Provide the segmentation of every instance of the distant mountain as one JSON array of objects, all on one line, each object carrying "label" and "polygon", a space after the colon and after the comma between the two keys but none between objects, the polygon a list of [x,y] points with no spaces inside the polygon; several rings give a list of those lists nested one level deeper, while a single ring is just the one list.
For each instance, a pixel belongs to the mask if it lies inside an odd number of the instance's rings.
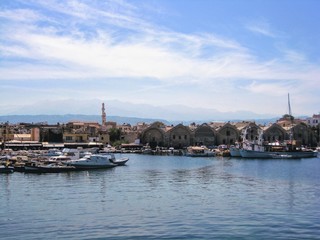
[{"label": "distant mountain", "polygon": [[[19,123],[35,123],[46,122],[49,124],[66,123],[70,121],[90,121],[97,122],[101,123],[101,116],[97,115],[70,114],[64,115],[12,115],[0,116],[0,122]],[[130,117],[108,116],[106,121],[111,121],[119,123],[117,124],[128,123],[135,126],[138,122],[152,123],[156,121],[160,121],[166,124],[171,124],[167,121],[162,119],[154,119],[142,118]]]},{"label": "distant mountain", "polygon": [[[49,124],[66,123],[70,121],[92,121],[101,123],[101,115],[69,114],[63,115],[10,115],[0,116],[0,123],[8,122],[13,124],[20,123],[35,123],[46,122]],[[106,121],[111,121],[116,122],[119,124],[128,123],[132,125],[135,125],[140,122],[148,123],[152,123],[158,121],[162,122],[167,125],[172,125],[170,124],[176,125],[180,123],[187,125],[194,122],[198,124],[214,121],[214,120],[177,121],[169,121],[164,119],[144,118],[130,117],[112,116],[108,116]],[[279,118],[271,118],[267,119],[244,119],[248,121],[254,121],[255,123],[264,125],[275,121]],[[231,120],[218,120],[226,123],[227,121],[234,122],[239,122],[244,120],[242,119],[235,119]]]},{"label": "distant mountain", "polygon": [[[2,109],[1,115],[19,116],[15,121],[22,121],[21,116],[38,116],[38,118],[28,118],[32,121],[64,122],[79,117],[84,120],[90,119],[96,121],[101,121],[101,105],[103,101],[106,106],[107,119],[113,121],[117,118],[117,122],[136,122],[142,119],[146,122],[158,119],[164,119],[172,123],[176,123],[222,121],[226,121],[234,119],[244,120],[253,119],[269,119],[276,116],[269,114],[259,114],[248,111],[222,112],[215,109],[199,107],[194,107],[179,105],[157,106],[146,104],[139,104],[114,100],[105,100],[97,99],[83,100],[67,99],[65,100],[54,100],[40,101],[33,104],[17,106],[11,106],[7,105]],[[115,116],[133,116],[128,118]],[[47,119],[49,115],[51,119]]]}]

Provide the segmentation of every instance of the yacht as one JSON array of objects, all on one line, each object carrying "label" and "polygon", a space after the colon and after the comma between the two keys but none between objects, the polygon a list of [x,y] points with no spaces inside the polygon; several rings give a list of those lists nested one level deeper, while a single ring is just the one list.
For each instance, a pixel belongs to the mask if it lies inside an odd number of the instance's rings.
[{"label": "yacht", "polygon": [[69,166],[73,166],[78,169],[94,169],[107,168],[111,168],[119,165],[116,164],[111,161],[113,160],[110,155],[94,154],[89,154],[91,155],[86,155],[80,159],[74,160],[65,161],[64,163]]}]

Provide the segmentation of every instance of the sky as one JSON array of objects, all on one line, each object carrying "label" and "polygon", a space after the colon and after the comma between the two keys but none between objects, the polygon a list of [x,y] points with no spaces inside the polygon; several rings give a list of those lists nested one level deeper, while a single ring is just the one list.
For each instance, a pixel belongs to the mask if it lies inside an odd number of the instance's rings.
[{"label": "sky", "polygon": [[[100,113],[101,102],[118,101],[129,105],[142,106],[146,104],[156,107],[147,114],[157,113],[156,109],[175,106],[198,108],[226,112],[248,111],[259,114],[280,115],[288,113],[287,96],[290,92],[291,106],[293,115],[311,115],[320,111],[320,15],[320,1],[312,0],[123,0],[0,0],[0,115],[13,114],[27,114],[27,110],[33,114],[47,114],[65,111],[72,113],[79,111],[84,114]],[[97,109],[92,110],[92,104],[79,110],[79,104],[86,106],[85,102],[97,101]],[[64,108],[63,102],[73,103]]]}]

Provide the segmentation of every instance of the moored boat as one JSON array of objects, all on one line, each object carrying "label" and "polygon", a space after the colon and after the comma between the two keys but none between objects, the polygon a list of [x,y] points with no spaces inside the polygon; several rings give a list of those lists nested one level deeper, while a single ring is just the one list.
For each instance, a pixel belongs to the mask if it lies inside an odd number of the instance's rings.
[{"label": "moored boat", "polygon": [[232,146],[229,148],[230,154],[230,156],[233,157],[241,157],[240,151],[240,147],[238,146]]},{"label": "moored boat", "polygon": [[245,158],[273,158],[281,156],[284,156],[281,158],[285,158],[285,156],[287,156],[286,158],[310,158],[317,157],[317,153],[316,151],[306,150],[283,151],[269,151],[265,149],[256,150],[242,149],[240,151],[241,156]]},{"label": "moored boat", "polygon": [[56,164],[49,164],[47,165],[43,165],[35,166],[35,168],[37,168],[40,173],[54,173],[67,172],[76,170],[77,169],[73,166],[71,166]]},{"label": "moored boat", "polygon": [[8,166],[0,165],[0,173],[13,173],[14,172],[14,168],[12,166]]},{"label": "moored boat", "polygon": [[82,158],[76,160],[72,160],[66,161],[64,163],[69,166],[73,166],[77,169],[93,169],[112,168],[118,165],[114,163],[112,163],[110,156],[111,155],[93,154],[91,155],[87,155]]},{"label": "moored boat", "polygon": [[207,147],[203,146],[191,146],[187,148],[186,156],[193,157],[213,157],[215,156],[215,152],[209,150]]},{"label": "moored boat", "polygon": [[122,166],[126,164],[126,162],[130,159],[127,157],[122,157],[124,158],[116,159],[110,159],[110,160],[112,163],[117,165],[118,166]]}]

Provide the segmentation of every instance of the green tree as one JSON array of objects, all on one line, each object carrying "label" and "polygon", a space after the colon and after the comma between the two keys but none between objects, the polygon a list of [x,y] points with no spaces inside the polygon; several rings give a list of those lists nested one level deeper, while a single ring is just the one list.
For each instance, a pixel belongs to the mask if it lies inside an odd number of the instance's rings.
[{"label": "green tree", "polygon": [[116,128],[112,128],[109,130],[110,142],[113,143],[116,141],[119,141],[121,137],[121,130]]}]

